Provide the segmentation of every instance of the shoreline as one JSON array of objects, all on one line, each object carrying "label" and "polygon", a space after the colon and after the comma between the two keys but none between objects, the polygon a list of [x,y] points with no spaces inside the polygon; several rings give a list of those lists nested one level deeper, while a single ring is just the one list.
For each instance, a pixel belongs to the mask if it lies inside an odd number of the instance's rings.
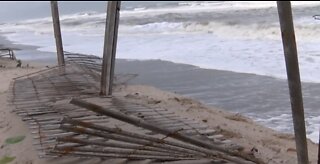
[{"label": "shoreline", "polygon": [[[145,61],[137,60],[117,59],[116,68],[116,73],[135,73],[140,74],[135,78],[130,80],[127,85],[117,88],[124,94],[131,95],[134,100],[147,105],[149,104],[150,100],[156,100],[164,103],[158,104],[167,109],[171,109],[183,116],[197,120],[208,125],[212,128],[222,131],[234,141],[245,146],[248,152],[253,147],[259,150],[258,156],[262,158],[269,163],[294,163],[296,159],[295,145],[292,134],[287,134],[273,130],[241,115],[246,115],[245,111],[236,111],[219,105],[222,101],[226,104],[235,100],[241,100],[232,103],[236,109],[247,108],[247,106],[241,107],[241,104],[254,105],[252,102],[241,102],[245,99],[250,99],[250,94],[243,97],[243,93],[254,93],[261,88],[261,81],[267,81],[263,84],[274,85],[275,81],[281,82],[278,87],[283,88],[280,90],[273,88],[271,91],[281,92],[283,96],[288,96],[286,80],[282,80],[254,75],[207,69],[202,69],[196,66],[185,64],[179,64],[171,62],[158,60],[151,60]],[[21,162],[32,161],[31,163],[60,163],[63,161],[50,161],[39,159],[34,148],[31,144],[32,140],[30,132],[23,121],[13,113],[11,113],[12,107],[6,105],[0,112],[3,117],[0,117],[1,128],[0,129],[1,134],[0,139],[1,144],[7,138],[17,134],[26,135],[26,139],[22,142],[23,150],[18,145],[11,148],[2,145],[3,152],[0,155],[7,154],[15,154],[18,158],[16,160]],[[0,100],[3,104],[7,104],[6,100],[8,92],[7,89],[12,78],[18,76],[45,68],[46,64],[35,60],[31,61],[30,68],[22,68],[0,69],[2,76],[1,96]],[[308,138],[309,153],[311,162],[316,163],[317,144],[312,143]],[[275,93],[266,92],[268,97],[277,98]],[[184,101],[175,102],[173,97],[178,97]],[[235,90],[241,88],[240,84],[244,84],[248,87],[241,86],[246,90]],[[263,115],[263,111],[253,110]],[[43,52],[30,48],[40,54]],[[49,61],[53,64],[55,60],[47,59]],[[26,150],[32,150],[31,152],[25,153]],[[263,108],[258,105],[256,109]],[[139,97],[134,94],[139,92]],[[267,86],[265,90],[271,90]],[[240,95],[244,98],[235,97]],[[26,52],[22,48],[21,52]],[[260,100],[265,103],[265,99]],[[260,97],[253,94],[254,97]],[[316,87],[310,86],[311,89]],[[288,103],[289,98],[285,103]]]},{"label": "shoreline", "polygon": [[[263,125],[282,132],[293,133],[293,130],[289,97],[289,93],[286,79],[278,79],[278,78],[247,73],[240,73],[229,71],[209,69],[204,69],[194,65],[177,63],[161,60],[117,59],[115,71],[121,74],[129,73],[130,74],[138,74],[137,77],[129,81],[130,84],[141,84],[154,86],[160,89],[180,94],[197,100],[208,105],[221,108],[227,111],[244,115],[254,120]],[[320,125],[316,120],[316,116],[320,115],[316,110],[320,103],[317,103],[316,97],[320,92],[320,83],[302,83],[304,97],[307,125],[312,126],[307,129],[308,138],[312,137],[314,142],[318,142],[318,131],[317,129]],[[28,65],[51,66],[56,64],[55,53],[50,53],[50,58],[22,60],[22,66]],[[37,56],[42,56],[42,54],[47,52],[38,51],[36,46],[31,46],[17,45],[10,43],[9,46],[13,45],[21,50],[20,54],[28,53]],[[6,40],[3,36],[0,36],[0,43],[4,40],[5,44],[11,41]]]},{"label": "shoreline", "polygon": [[[116,95],[126,96],[129,101],[151,107],[163,108],[173,112],[183,117],[188,118],[206,125],[215,130],[220,132],[231,141],[244,147],[243,151],[248,152],[254,148],[259,151],[253,154],[267,163],[292,163],[296,162],[296,154],[294,138],[292,134],[281,133],[258,124],[252,120],[239,114],[229,112],[222,109],[205,105],[198,101],[175,93],[161,90],[151,86],[143,85],[134,85],[128,84],[114,87]],[[37,155],[36,149],[32,144],[32,138],[29,130],[24,122],[22,122],[20,117],[11,112],[14,107],[8,106],[7,97],[9,84],[13,77],[21,76],[28,73],[37,71],[44,68],[35,66],[34,68],[22,68],[0,69],[2,75],[0,93],[0,102],[5,105],[0,110],[1,115],[0,120],[0,139],[1,147],[0,156],[9,155],[16,157],[15,162],[20,163],[50,164],[63,163],[68,163],[69,158],[61,158],[54,160],[40,159]],[[20,143],[11,146],[3,144],[5,139],[17,135],[23,135],[27,137]],[[308,140],[309,155],[311,163],[316,163],[317,157],[317,145]],[[92,163],[93,159],[82,161],[83,164]],[[104,163],[104,160],[95,163]],[[110,162],[120,163],[111,160]]]},{"label": "shoreline", "polygon": [[22,65],[24,65],[24,66],[28,64],[30,65],[45,66],[49,65],[51,66],[56,64],[55,57],[56,59],[56,57],[53,52],[45,52],[37,50],[37,49],[41,47],[30,45],[20,44],[16,44],[7,39],[5,36],[2,35],[5,33],[1,32],[3,33],[0,32],[0,48],[9,48],[13,50],[15,54],[16,58],[22,61]]},{"label": "shoreline", "polygon": [[[150,85],[166,91],[180,94],[197,100],[207,105],[224,109],[225,111],[242,114],[256,121],[260,124],[279,131],[293,134],[293,130],[290,101],[287,80],[251,74],[239,73],[207,69],[202,69],[195,66],[184,64],[178,64],[170,62],[157,60],[142,61],[132,60],[128,61],[124,60],[117,60],[115,71],[119,73],[139,74],[137,77],[129,81],[129,84]],[[316,99],[320,93],[320,84],[308,83],[302,83],[302,87],[304,99],[305,115],[307,126],[307,130],[308,138],[313,138],[313,142],[318,142],[318,130],[319,124],[316,120],[320,113],[317,108],[320,104]]]},{"label": "shoreline", "polygon": [[[293,129],[291,117],[291,109],[289,99],[289,93],[286,79],[279,79],[274,77],[264,76],[248,73],[239,73],[230,71],[209,69],[204,69],[194,65],[177,63],[161,60],[118,59],[117,58],[115,71],[122,74],[128,73],[137,74],[139,76],[129,81],[130,84],[141,84],[154,86],[160,89],[180,94],[197,100],[208,105],[221,108],[227,111],[244,115],[254,120],[263,125],[282,132],[293,133]],[[320,103],[317,103],[316,97],[320,92],[320,83],[306,83],[302,83],[305,105],[305,109],[307,124],[312,126],[307,129],[308,138],[312,137],[314,142],[318,142],[318,126],[320,126],[315,117],[320,115],[316,110]],[[15,47],[20,56],[27,54],[35,56],[43,56],[43,58],[37,58],[26,60],[22,58],[22,66],[30,65],[47,66],[56,65],[56,58],[55,53],[38,51],[36,46],[21,45],[12,43],[3,36],[0,36],[0,43],[6,44],[10,47]],[[42,55],[49,54],[50,58]]]}]

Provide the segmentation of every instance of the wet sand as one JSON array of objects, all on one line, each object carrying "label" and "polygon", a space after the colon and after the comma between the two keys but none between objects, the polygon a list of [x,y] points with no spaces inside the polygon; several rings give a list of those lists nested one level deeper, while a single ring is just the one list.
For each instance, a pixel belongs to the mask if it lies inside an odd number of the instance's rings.
[{"label": "wet sand", "polygon": [[[158,60],[143,61],[133,60],[117,60],[116,68],[116,72],[121,73],[129,73],[138,74],[138,76],[130,81],[129,84],[151,85],[164,90],[184,95],[195,99],[209,105],[221,108],[227,111],[235,113],[239,113],[250,117],[264,125],[283,132],[293,133],[293,128],[291,114],[291,109],[287,81],[284,79],[279,79],[270,77],[251,74],[239,73],[209,69],[202,69],[195,66],[183,64],[178,64],[170,62]],[[318,108],[320,104],[318,100],[320,93],[320,84],[314,83],[303,83],[303,90],[305,113],[307,119],[308,131],[309,134],[314,131],[318,132],[318,127],[319,123],[311,119],[320,115]]]}]

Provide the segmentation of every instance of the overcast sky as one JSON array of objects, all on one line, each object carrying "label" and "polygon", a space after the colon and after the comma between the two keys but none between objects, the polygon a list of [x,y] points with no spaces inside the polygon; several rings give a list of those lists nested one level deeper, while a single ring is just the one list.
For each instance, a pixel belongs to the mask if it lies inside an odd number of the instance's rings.
[{"label": "overcast sky", "polygon": [[[39,18],[51,16],[50,1],[0,1],[0,22],[14,22],[18,20],[23,20],[33,18]],[[86,11],[90,11],[105,12],[107,7],[107,1],[62,1],[58,2],[59,6],[59,10],[61,15],[65,14],[69,14]],[[130,9],[144,7],[160,7],[170,5],[177,5],[179,1],[121,1],[121,8],[122,10],[126,9]]]},{"label": "overcast sky", "polygon": [[[50,3],[50,1],[44,1],[40,2],[36,1],[1,1],[0,4],[0,22],[5,22],[21,20],[33,18],[38,18],[51,16]],[[69,14],[82,11],[94,11],[103,12],[106,10],[106,6],[107,2],[105,1],[70,1],[68,2],[59,2],[59,6],[60,14]]]}]

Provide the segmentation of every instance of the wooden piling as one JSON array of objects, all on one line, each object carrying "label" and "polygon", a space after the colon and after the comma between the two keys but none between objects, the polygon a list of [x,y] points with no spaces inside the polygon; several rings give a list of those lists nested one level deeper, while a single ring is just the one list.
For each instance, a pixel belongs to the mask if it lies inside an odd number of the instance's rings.
[{"label": "wooden piling", "polygon": [[[319,142],[318,147],[318,162],[316,163],[320,164],[320,135],[319,136],[318,144]],[[320,134],[320,130],[319,133]]]},{"label": "wooden piling", "polygon": [[101,81],[100,95],[104,95],[103,96],[112,94],[112,86],[114,71],[115,58],[116,54],[117,38],[119,19],[120,1],[108,1],[107,14],[106,22],[105,37],[104,45],[103,60],[102,64]]},{"label": "wooden piling", "polygon": [[110,96],[112,93],[112,88],[114,76],[114,69],[115,65],[116,51],[117,45],[118,31],[119,21],[120,13],[121,1],[117,1],[118,3],[117,2],[115,21],[114,39],[113,45],[112,58],[110,73],[110,80],[109,84],[110,84],[108,88],[109,94]]},{"label": "wooden piling", "polygon": [[280,23],[283,46],[286,65],[288,81],[290,96],[294,128],[298,162],[298,164],[305,164],[309,163],[308,158],[308,152],[306,139],[306,135],[304,113],[303,100],[302,96],[300,76],[299,69],[295,36],[292,15],[291,5],[290,1],[277,1],[277,5]]},{"label": "wooden piling", "polygon": [[62,39],[61,34],[60,24],[59,15],[58,5],[57,1],[51,1],[51,9],[53,21],[53,25],[55,38],[56,44],[57,53],[58,65],[61,66],[65,65],[63,49]]}]

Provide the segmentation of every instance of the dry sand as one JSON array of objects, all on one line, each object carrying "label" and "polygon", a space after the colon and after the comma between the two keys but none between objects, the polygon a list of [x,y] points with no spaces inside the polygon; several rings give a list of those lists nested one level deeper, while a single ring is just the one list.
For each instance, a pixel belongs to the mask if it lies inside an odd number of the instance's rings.
[{"label": "dry sand", "polygon": [[[226,112],[220,109],[209,107],[194,100],[175,94],[169,92],[165,92],[150,86],[142,86],[136,85],[134,86],[117,86],[114,93],[121,95],[126,96],[130,101],[143,104],[147,106],[153,107],[157,106],[169,110],[173,111],[180,116],[187,117],[208,125],[209,127],[221,132],[226,137],[238,144],[245,147],[245,151],[250,151],[253,147],[258,151],[253,154],[267,163],[283,163],[292,164],[297,163],[295,147],[294,136],[289,134],[283,134],[257,124],[251,120],[240,115]],[[14,156],[17,158],[11,163],[24,164],[29,164],[33,163],[37,164],[58,163],[125,163],[125,160],[116,160],[108,161],[94,160],[82,162],[76,159],[71,159],[49,160],[39,159],[36,151],[32,144],[32,138],[26,124],[22,122],[20,117],[10,111],[14,108],[9,106],[7,101],[8,97],[8,89],[12,78],[16,77],[45,68],[39,66],[32,68],[0,68],[0,118],[0,158],[4,156]],[[317,145],[308,140],[309,156],[311,163],[316,163],[317,159]],[[5,139],[18,135],[25,135],[26,137],[22,142],[12,145],[5,145]],[[148,163],[147,159],[142,163]]]}]

